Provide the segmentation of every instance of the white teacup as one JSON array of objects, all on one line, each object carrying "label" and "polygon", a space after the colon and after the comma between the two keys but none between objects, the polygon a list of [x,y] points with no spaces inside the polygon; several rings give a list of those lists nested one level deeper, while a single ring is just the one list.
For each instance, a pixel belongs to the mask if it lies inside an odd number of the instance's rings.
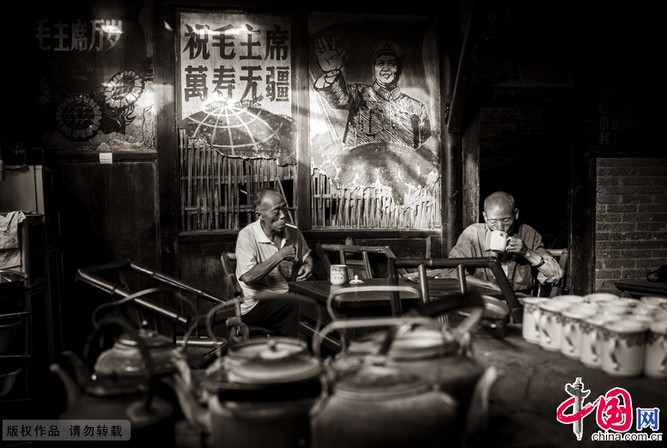
[{"label": "white teacup", "polygon": [[612,376],[627,377],[639,376],[643,372],[644,364],[646,338],[646,334],[649,327],[645,324],[632,319],[622,319],[605,324],[605,332],[603,337],[601,366],[602,370]]},{"label": "white teacup", "polygon": [[614,302],[608,301],[610,302],[599,302],[598,304],[601,313],[607,314],[618,315],[618,316],[628,314],[633,310],[628,305],[621,303]]},{"label": "white teacup", "polygon": [[597,313],[597,306],[587,304],[583,304],[578,306],[573,306],[563,311],[561,314],[563,318],[563,330],[561,346],[561,353],[570,358],[579,359],[581,351],[581,321],[586,318],[593,316]]},{"label": "white teacup", "polygon": [[552,300],[565,302],[571,304],[580,304],[584,302],[584,297],[579,295],[559,295],[554,297],[553,296]]},{"label": "white teacup", "polygon": [[333,285],[342,285],[347,283],[347,266],[343,264],[332,264],[330,268],[330,283]]},{"label": "white teacup", "polygon": [[637,307],[635,306],[641,302],[637,299],[633,299],[625,297],[620,297],[613,302],[613,303],[617,304],[621,304],[630,308],[632,308]]},{"label": "white teacup", "polygon": [[540,344],[540,337],[539,320],[541,312],[540,311],[539,305],[549,300],[548,298],[534,297],[525,297],[523,298],[519,298],[520,303],[522,303],[524,308],[523,312],[522,329],[522,337],[528,342],[536,344]]},{"label": "white teacup", "polygon": [[633,314],[645,316],[652,317],[659,311],[663,309],[660,306],[653,304],[643,302],[639,302],[632,310]]},{"label": "white teacup", "polygon": [[652,323],[648,332],[646,342],[646,347],[644,368],[644,372],[646,376],[654,378],[667,378],[667,320],[660,320]]},{"label": "white teacup", "polygon": [[508,239],[508,235],[506,232],[498,230],[492,230],[490,236],[489,247],[491,251],[498,252],[505,252],[506,250]]},{"label": "white teacup", "polygon": [[562,329],[563,317],[560,313],[573,305],[563,301],[549,300],[539,305],[541,315],[539,319],[540,337],[540,346],[547,351],[561,351]]},{"label": "white teacup", "polygon": [[650,316],[639,314],[632,313],[624,316],[625,319],[628,319],[636,321],[646,325],[649,326],[653,323],[653,318]]},{"label": "white teacup", "polygon": [[609,293],[600,292],[588,294],[584,296],[584,301],[591,303],[606,302],[615,300],[619,298],[619,296],[615,294]]},{"label": "white teacup", "polygon": [[655,296],[644,296],[640,298],[640,302],[645,303],[656,305],[661,307],[667,309],[667,297]]},{"label": "white teacup", "polygon": [[586,366],[590,368],[599,369],[601,365],[601,357],[603,338],[605,324],[618,320],[620,316],[595,314],[589,317],[582,319],[580,326],[581,333],[580,346],[580,361]]}]

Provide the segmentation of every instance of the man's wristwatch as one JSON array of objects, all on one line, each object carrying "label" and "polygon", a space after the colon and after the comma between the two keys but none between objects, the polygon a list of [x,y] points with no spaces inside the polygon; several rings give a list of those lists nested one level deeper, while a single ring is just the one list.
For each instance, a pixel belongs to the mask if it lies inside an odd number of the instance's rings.
[{"label": "man's wristwatch", "polygon": [[540,262],[532,267],[538,268],[542,266],[542,265],[546,263],[544,262],[547,261],[543,258],[545,257],[540,257]]}]

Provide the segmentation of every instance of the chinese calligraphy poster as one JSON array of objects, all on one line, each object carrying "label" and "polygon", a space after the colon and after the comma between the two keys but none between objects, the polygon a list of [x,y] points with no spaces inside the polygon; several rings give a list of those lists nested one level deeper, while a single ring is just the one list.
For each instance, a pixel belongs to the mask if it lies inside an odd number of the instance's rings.
[{"label": "chinese calligraphy poster", "polygon": [[180,16],[180,26],[178,58],[178,95],[180,99],[180,127],[186,130],[190,138],[202,138],[219,152],[227,157],[276,159],[281,164],[295,164],[295,129],[292,117],[292,75],[291,22],[289,18],[278,16],[216,12],[183,12]]}]

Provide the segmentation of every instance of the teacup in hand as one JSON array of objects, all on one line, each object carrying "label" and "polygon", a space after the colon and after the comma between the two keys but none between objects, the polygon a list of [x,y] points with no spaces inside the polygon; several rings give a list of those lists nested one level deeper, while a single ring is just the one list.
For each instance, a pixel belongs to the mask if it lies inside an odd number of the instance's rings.
[{"label": "teacup in hand", "polygon": [[492,230],[489,245],[490,250],[497,252],[505,252],[507,247],[508,239],[508,235],[506,232],[498,230]]}]

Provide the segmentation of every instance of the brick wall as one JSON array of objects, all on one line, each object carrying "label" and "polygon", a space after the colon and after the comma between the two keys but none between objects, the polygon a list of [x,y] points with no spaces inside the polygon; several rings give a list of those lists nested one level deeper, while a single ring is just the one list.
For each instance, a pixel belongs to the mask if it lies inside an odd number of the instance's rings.
[{"label": "brick wall", "polygon": [[595,267],[594,290],[619,293],[613,282],[621,278],[644,279],[647,272],[667,263],[667,158],[597,158],[597,173],[595,247]]}]

